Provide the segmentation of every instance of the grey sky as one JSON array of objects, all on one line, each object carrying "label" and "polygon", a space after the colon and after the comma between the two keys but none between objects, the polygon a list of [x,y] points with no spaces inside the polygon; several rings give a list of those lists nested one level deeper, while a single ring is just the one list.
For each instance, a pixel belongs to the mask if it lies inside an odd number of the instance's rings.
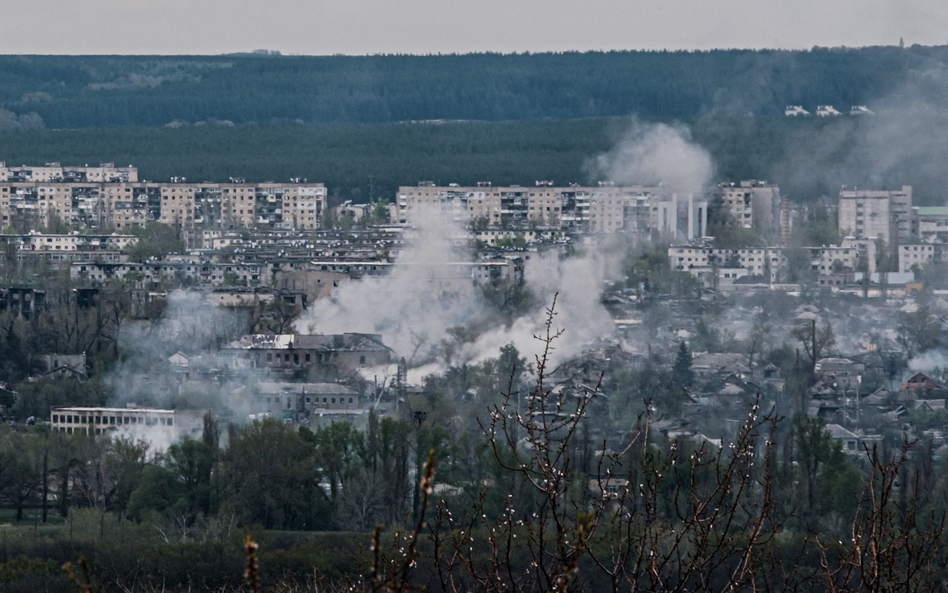
[{"label": "grey sky", "polygon": [[208,54],[265,48],[300,54],[429,53],[440,52],[623,49],[702,49],[726,47],[808,48],[813,46],[894,44],[903,36],[907,44],[948,44],[948,1],[944,0],[4,0],[0,24],[0,53],[103,53],[126,54],[187,53]]}]

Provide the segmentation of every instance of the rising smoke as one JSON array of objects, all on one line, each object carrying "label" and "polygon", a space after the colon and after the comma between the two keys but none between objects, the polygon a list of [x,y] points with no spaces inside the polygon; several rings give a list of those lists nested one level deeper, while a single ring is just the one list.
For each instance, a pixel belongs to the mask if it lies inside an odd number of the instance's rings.
[{"label": "rising smoke", "polygon": [[943,133],[948,125],[948,107],[944,99],[948,90],[948,67],[941,64],[921,70],[908,72],[906,81],[894,92],[869,102],[869,107],[877,113],[873,116],[841,117],[816,128],[808,125],[790,134],[783,150],[784,157],[774,166],[772,177],[792,192],[797,200],[823,196],[834,197],[842,185],[868,189],[897,188],[905,184],[913,184],[916,197],[933,206],[945,203],[944,188],[948,182],[948,170],[943,166],[948,158],[948,146]]},{"label": "rising smoke", "polygon": [[[340,286],[332,300],[318,301],[294,328],[301,333],[337,333],[351,331],[383,334],[384,341],[418,370],[409,378],[442,371],[447,364],[437,348],[455,326],[474,326],[490,320],[491,312],[477,290],[464,299],[448,295],[441,289],[458,278],[445,279],[445,263],[470,260],[469,251],[457,249],[455,238],[467,235],[464,226],[438,210],[428,210],[413,217],[418,238],[398,255],[392,273]],[[619,277],[622,261],[631,254],[624,243],[614,239],[596,238],[579,247],[579,253],[566,258],[557,250],[529,254],[525,279],[538,307],[510,323],[485,330],[455,353],[453,363],[477,362],[497,356],[500,347],[513,343],[521,353],[531,356],[540,346],[535,337],[542,332],[546,309],[557,295],[555,327],[566,331],[553,354],[554,364],[581,353],[594,340],[614,334],[614,324],[599,298],[605,280]],[[626,185],[662,185],[672,192],[698,192],[710,182],[713,166],[709,153],[692,141],[687,127],[644,123],[634,119],[611,151],[596,156],[586,164],[590,175]],[[470,285],[470,277],[451,286]]]},{"label": "rising smoke", "polygon": [[694,142],[690,131],[686,126],[677,124],[649,123],[633,118],[610,151],[598,155],[585,163],[585,168],[591,179],[606,179],[622,185],[663,186],[672,192],[685,193],[697,193],[709,183],[712,178],[714,168],[711,156],[704,148]]}]

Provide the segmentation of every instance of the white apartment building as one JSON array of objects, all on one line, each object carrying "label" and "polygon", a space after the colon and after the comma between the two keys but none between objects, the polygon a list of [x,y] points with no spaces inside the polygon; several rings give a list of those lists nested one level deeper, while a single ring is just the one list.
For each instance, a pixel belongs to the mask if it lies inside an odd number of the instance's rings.
[{"label": "white apartment building", "polygon": [[838,224],[840,232],[861,239],[882,239],[890,245],[895,236],[901,244],[912,241],[913,228],[912,186],[903,186],[901,190],[841,190],[839,198],[839,219]]},{"label": "white apartment building", "polygon": [[747,248],[741,249],[718,249],[710,247],[692,246],[671,246],[668,250],[670,265],[676,270],[689,272],[696,276],[704,275],[711,267],[731,273],[735,270],[745,270],[745,275],[762,276],[769,276],[769,282],[777,282],[781,271],[785,266],[787,261],[782,247]]},{"label": "white apartment building", "polygon": [[899,245],[898,261],[898,272],[912,272],[915,267],[921,268],[932,263],[940,263],[945,261],[945,255],[948,244],[944,243],[916,243],[912,244],[903,244]]},{"label": "white apartment building", "polygon": [[187,230],[210,228],[222,229],[251,228],[315,230],[319,228],[327,200],[326,187],[320,183],[166,183],[39,181],[0,181],[0,226],[47,226],[54,217],[75,227],[97,228],[109,225],[121,230],[157,221]]},{"label": "white apartment building", "polygon": [[125,408],[111,407],[54,407],[51,412],[51,430],[69,434],[104,435],[110,434],[151,441],[160,441],[170,443],[185,436],[192,436],[200,431],[202,412],[191,410],[184,411],[179,410],[130,407]]},{"label": "white apartment building", "polygon": [[533,187],[510,186],[497,188],[489,182],[481,182],[476,186],[437,186],[430,182],[422,182],[417,186],[404,186],[399,188],[392,218],[400,224],[413,224],[424,212],[439,211],[465,223],[472,222],[477,229],[484,227],[511,229],[538,228],[589,233],[609,233],[622,232],[648,238],[655,232],[677,239],[681,237],[692,239],[704,236],[707,222],[707,200],[698,196],[666,194],[661,188],[633,187],[618,187],[609,183],[601,183],[596,187],[573,185],[556,187],[544,180]]},{"label": "white apartment building", "polygon": [[913,210],[915,225],[915,234],[922,243],[944,243],[948,242],[948,207],[915,207]]},{"label": "white apartment building", "polygon": [[859,271],[862,265],[866,265],[870,273],[876,273],[876,242],[870,239],[857,239],[853,237],[847,237],[837,246],[825,246],[811,248],[811,259],[815,270],[822,275],[834,273],[844,268],[854,272]]},{"label": "white apartment building", "polygon": [[138,182],[138,169],[131,165],[127,167],[116,167],[114,163],[102,163],[98,166],[63,166],[57,162],[50,162],[40,166],[31,165],[9,166],[4,162],[0,161],[0,181],[47,182]]},{"label": "white apartment building", "polygon": [[25,235],[13,234],[0,234],[0,245],[15,244],[20,251],[41,252],[64,251],[68,252],[85,251],[121,251],[138,242],[138,237],[134,235],[122,235],[118,234],[102,235],[92,235],[75,233],[65,234],[52,234],[31,232]]}]

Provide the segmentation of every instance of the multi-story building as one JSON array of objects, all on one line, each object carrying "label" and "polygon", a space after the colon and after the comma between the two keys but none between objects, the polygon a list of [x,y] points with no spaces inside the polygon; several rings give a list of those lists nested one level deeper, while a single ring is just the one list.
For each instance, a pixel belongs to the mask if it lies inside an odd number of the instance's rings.
[{"label": "multi-story building", "polygon": [[912,244],[903,244],[899,245],[898,261],[898,272],[912,272],[915,267],[921,268],[932,263],[941,263],[946,261],[946,253],[948,253],[948,243],[916,243]]},{"label": "multi-story building", "polygon": [[622,232],[647,238],[658,231],[676,239],[682,232],[688,239],[703,236],[707,218],[707,200],[698,196],[669,194],[661,188],[635,187],[618,187],[605,181],[594,187],[574,185],[555,187],[551,182],[538,181],[534,187],[507,186],[495,187],[488,182],[481,182],[476,186],[437,186],[431,182],[422,182],[417,186],[399,187],[394,210],[394,220],[401,224],[411,224],[420,213],[432,208],[465,222],[473,222],[476,228],[480,226],[507,229],[546,228],[573,232],[596,233]]},{"label": "multi-story building", "polygon": [[136,440],[140,439],[166,446],[185,436],[194,436],[200,433],[203,413],[199,411],[141,408],[131,406],[124,408],[94,407],[63,407],[53,408],[51,412],[51,430],[69,434],[106,435],[111,434],[127,436]]},{"label": "multi-story building", "polygon": [[116,167],[114,163],[102,163],[98,166],[63,166],[57,162],[46,163],[42,166],[23,165],[19,166],[8,166],[0,160],[0,181],[49,182],[138,182],[138,172],[136,167],[130,165],[126,167]]},{"label": "multi-story building", "polygon": [[912,240],[913,230],[912,186],[903,186],[901,190],[886,191],[882,190],[841,190],[839,198],[839,216],[838,225],[841,233],[863,239],[867,238],[880,239],[891,245],[895,241],[906,244]]},{"label": "multi-story building", "polygon": [[779,187],[766,181],[746,180],[738,184],[732,183],[720,184],[719,191],[723,205],[730,216],[737,224],[745,228],[755,228],[764,233],[772,233],[778,226],[780,219],[780,209],[781,199]]},{"label": "multi-story building", "polygon": [[708,200],[704,197],[687,194],[656,193],[649,196],[649,232],[656,237],[669,240],[679,240],[684,239],[689,241],[701,239],[707,235],[707,222]]},{"label": "multi-story building", "polygon": [[103,284],[115,279],[141,283],[145,286],[165,284],[176,285],[186,283],[196,283],[208,286],[231,286],[238,285],[252,287],[270,285],[271,277],[266,264],[258,262],[223,262],[215,263],[195,259],[191,261],[174,261],[170,260],[152,261],[142,263],[99,261],[75,261],[70,264],[70,279],[85,284]]},{"label": "multi-story building", "polygon": [[66,234],[58,234],[32,232],[25,234],[0,234],[0,245],[15,245],[18,250],[34,252],[61,251],[71,252],[84,251],[121,251],[138,242],[138,237],[134,235],[122,235],[115,233],[107,235],[95,235],[74,233]]},{"label": "multi-story building", "polygon": [[915,207],[913,210],[915,226],[915,234],[921,242],[928,243],[944,243],[948,242],[948,207]]},{"label": "multi-story building", "polygon": [[220,355],[248,361],[252,368],[279,374],[294,375],[319,367],[336,367],[342,369],[356,369],[377,366],[390,363],[393,351],[382,343],[380,335],[370,334],[346,333],[335,335],[311,335],[293,334],[271,335],[248,335],[223,347]]},{"label": "multi-story building", "polygon": [[312,415],[317,415],[322,412],[355,411],[362,411],[362,403],[360,395],[346,386],[335,383],[291,383],[262,381],[256,385],[257,400],[270,416],[279,418],[285,421],[300,423],[308,423]]},{"label": "multi-story building", "polygon": [[876,273],[876,242],[870,239],[857,239],[853,237],[847,237],[841,241],[839,246],[824,246],[810,248],[813,269],[821,275],[827,275],[845,270],[851,272],[862,271],[866,267],[870,273]]},{"label": "multi-story building", "polygon": [[[689,272],[696,276],[706,276],[710,269],[719,269],[721,277],[735,279],[744,275],[764,277],[765,281],[780,282],[788,262],[784,247],[768,247],[733,249],[720,249],[707,246],[687,245],[669,247],[668,254],[671,266],[676,270]],[[838,246],[809,247],[810,263],[812,270],[822,277],[846,271],[850,274],[859,270],[864,260],[871,273],[875,272],[875,243],[870,240],[859,240],[849,237]]]},{"label": "multi-story building", "polygon": [[765,281],[774,282],[778,281],[780,272],[785,266],[787,262],[783,247],[773,247],[730,249],[721,249],[699,246],[671,246],[668,250],[670,264],[676,270],[689,272],[698,277],[715,268],[725,270],[730,274],[737,270],[744,270],[746,275],[765,276]]},{"label": "multi-story building", "polygon": [[155,221],[188,230],[250,228],[315,230],[319,227],[326,204],[326,190],[323,184],[299,183],[194,183],[178,182],[162,183],[45,181],[0,181],[0,227],[26,227],[47,226],[55,219],[76,227],[125,229]]}]

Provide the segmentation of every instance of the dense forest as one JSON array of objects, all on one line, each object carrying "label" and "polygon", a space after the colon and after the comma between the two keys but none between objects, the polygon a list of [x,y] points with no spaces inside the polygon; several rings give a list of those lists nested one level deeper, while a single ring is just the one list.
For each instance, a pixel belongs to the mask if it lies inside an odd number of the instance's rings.
[{"label": "dense forest", "polygon": [[82,57],[44,56],[0,56],[0,128],[14,126],[55,128],[157,126],[175,122],[382,122],[424,120],[504,120],[605,117],[633,114],[649,118],[689,118],[707,114],[778,115],[787,104],[848,106],[871,102],[887,95],[917,73],[945,67],[948,47],[822,48],[803,51],[724,50],[704,52],[649,52],[637,51],[415,56],[399,55],[354,57],[228,56],[104,56]]},{"label": "dense forest", "polygon": [[[14,130],[0,133],[0,161],[15,164],[55,161],[73,165],[106,161],[139,166],[141,178],[161,182],[175,175],[194,181],[224,181],[235,175],[251,181],[284,180],[297,176],[328,184],[332,203],[347,199],[358,201],[393,199],[397,187],[423,181],[469,184],[488,179],[495,184],[529,185],[540,179],[561,183],[593,183],[601,178],[589,165],[596,155],[613,149],[630,124],[625,117],[567,120],[386,124],[339,123],[300,125],[249,125],[232,127],[134,128],[66,130]],[[917,204],[942,203],[947,171],[937,164],[946,156],[945,144],[932,137],[940,127],[923,120],[904,125],[899,119],[879,117],[828,120],[779,118],[703,117],[680,122],[690,138],[709,152],[716,168],[716,180],[765,179],[776,182],[795,202],[835,196],[841,185],[877,187],[914,186]]]}]

